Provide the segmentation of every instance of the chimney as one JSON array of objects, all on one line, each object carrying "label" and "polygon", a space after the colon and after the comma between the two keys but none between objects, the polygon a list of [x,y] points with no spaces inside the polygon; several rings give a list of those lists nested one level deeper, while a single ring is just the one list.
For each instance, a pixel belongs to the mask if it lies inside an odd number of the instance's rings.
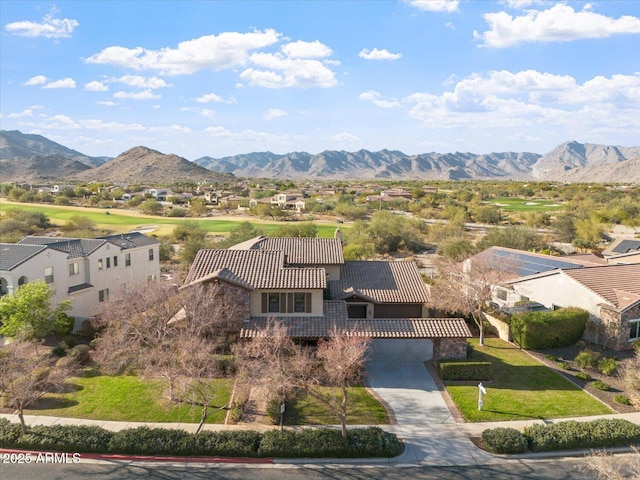
[{"label": "chimney", "polygon": [[342,236],[342,232],[341,232],[339,227],[335,230],[334,234],[334,238],[339,239],[342,244],[343,241]]}]

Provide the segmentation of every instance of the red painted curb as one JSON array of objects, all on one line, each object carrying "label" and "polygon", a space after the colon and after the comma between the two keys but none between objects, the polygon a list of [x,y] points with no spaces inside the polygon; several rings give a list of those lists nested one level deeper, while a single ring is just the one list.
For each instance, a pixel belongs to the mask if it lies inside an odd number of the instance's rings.
[{"label": "red painted curb", "polygon": [[[267,458],[237,457],[191,457],[169,456],[151,456],[137,455],[115,454],[106,454],[78,453],[80,459],[115,460],[166,462],[199,463],[238,463],[261,464],[273,464],[273,459]],[[36,456],[40,453],[58,453],[59,456],[61,452],[55,452],[23,450],[17,450],[0,448],[0,453],[30,454]]]}]

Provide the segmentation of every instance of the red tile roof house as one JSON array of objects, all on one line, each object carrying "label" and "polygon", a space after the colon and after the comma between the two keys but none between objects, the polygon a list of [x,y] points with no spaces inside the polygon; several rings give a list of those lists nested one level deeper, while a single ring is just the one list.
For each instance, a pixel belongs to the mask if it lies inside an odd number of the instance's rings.
[{"label": "red tile roof house", "polygon": [[492,247],[478,255],[495,262],[502,268],[510,268],[516,275],[494,290],[494,301],[501,306],[512,306],[523,300],[537,302],[550,309],[565,307],[578,307],[590,312],[590,320],[583,336],[584,340],[616,350],[630,349],[633,341],[640,339],[640,264],[616,265],[601,264],[602,259],[579,256],[566,256],[554,257],[498,247]]},{"label": "red tile roof house", "polygon": [[236,331],[241,338],[251,338],[273,318],[286,325],[292,338],[311,340],[328,337],[334,327],[345,332],[368,334],[373,338],[429,338],[434,342],[434,358],[466,358],[466,339],[472,335],[463,319],[427,318],[425,305],[428,301],[428,292],[415,264],[411,262],[381,261],[345,261],[342,252],[342,244],[340,238],[273,238],[258,237],[224,250],[199,250],[182,288],[201,283],[216,282],[224,289],[226,298],[232,298],[239,307],[230,329]]}]

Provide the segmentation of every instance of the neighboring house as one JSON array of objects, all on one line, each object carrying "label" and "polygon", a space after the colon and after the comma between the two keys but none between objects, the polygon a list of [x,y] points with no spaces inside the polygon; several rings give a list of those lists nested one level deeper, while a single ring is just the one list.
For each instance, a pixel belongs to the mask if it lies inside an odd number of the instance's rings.
[{"label": "neighboring house", "polygon": [[550,309],[565,307],[578,307],[590,312],[591,318],[583,337],[591,342],[617,350],[630,349],[630,342],[640,339],[640,264],[609,265],[567,269],[556,269],[508,281],[503,285],[504,291],[508,291],[508,300],[502,304],[512,304],[524,300],[537,302]]},{"label": "neighboring house", "polygon": [[611,243],[611,244],[601,252],[603,256],[609,264],[615,265],[635,263],[640,263],[640,240],[626,239],[620,238]]},{"label": "neighboring house", "polygon": [[276,205],[282,209],[294,209],[298,212],[305,210],[306,205],[303,194],[297,193],[284,192],[274,195],[271,201],[271,204]]},{"label": "neighboring house", "polygon": [[431,338],[434,343],[434,357],[439,358],[466,358],[466,338],[472,336],[464,320],[426,318],[425,304],[428,300],[428,292],[415,264],[411,262],[344,262],[341,239],[305,238],[271,238],[257,237],[226,250],[202,250],[197,254],[183,288],[198,284],[216,281],[240,307],[231,323],[241,338],[252,338],[272,317],[286,325],[291,336],[300,339],[326,338],[335,327],[342,331],[365,332],[375,338]]},{"label": "neighboring house", "polygon": [[87,239],[32,236],[27,236],[16,244],[0,244],[0,295],[13,293],[23,285],[36,280],[43,280],[55,291],[54,302],[60,302],[66,300],[72,300],[72,309],[69,314],[76,318],[75,329],[79,328],[83,320],[91,317],[97,313],[101,304],[124,289],[144,285],[159,278],[159,242],[138,232]]},{"label": "neighboring house", "polygon": [[143,193],[150,195],[159,202],[166,202],[171,197],[175,196],[172,190],[163,188],[151,188],[153,189],[148,189]]}]

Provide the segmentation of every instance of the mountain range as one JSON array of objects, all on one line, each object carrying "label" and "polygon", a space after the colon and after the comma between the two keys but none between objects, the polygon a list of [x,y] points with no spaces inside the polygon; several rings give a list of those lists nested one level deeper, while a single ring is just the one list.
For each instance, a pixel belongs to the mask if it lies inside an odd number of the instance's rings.
[{"label": "mountain range", "polygon": [[408,155],[396,150],[366,151],[326,151],[316,154],[297,152],[282,154],[258,152],[220,158],[204,157],[191,161],[174,154],[167,155],[143,146],[133,147],[112,160],[107,157],[89,157],[38,135],[29,135],[16,131],[0,131],[0,173],[2,181],[44,180],[110,181],[120,183],[168,183],[186,181],[224,181],[236,177],[305,179],[356,179],[469,180],[473,179],[516,180],[547,180],[581,182],[640,182],[640,147],[609,146],[572,141],[564,143],[544,155],[527,152],[510,152],[479,154],[458,152],[442,154],[433,152],[415,155]]}]

